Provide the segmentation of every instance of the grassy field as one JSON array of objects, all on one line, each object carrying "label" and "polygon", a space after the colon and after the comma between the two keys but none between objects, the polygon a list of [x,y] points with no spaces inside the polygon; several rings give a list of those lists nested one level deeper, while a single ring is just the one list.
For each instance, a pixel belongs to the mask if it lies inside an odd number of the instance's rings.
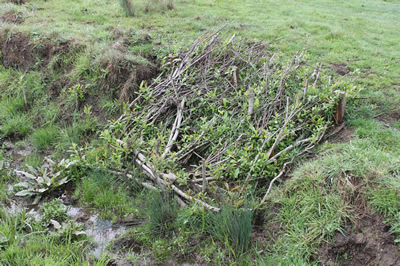
[{"label": "grassy field", "polygon": [[[126,18],[119,1],[103,0],[52,0],[46,1],[32,0],[22,5],[0,0],[0,41],[1,47],[0,88],[0,198],[2,205],[0,212],[0,262],[7,265],[104,264],[111,261],[144,262],[167,261],[173,258],[186,258],[172,262],[220,264],[305,265],[331,262],[340,265],[349,265],[359,259],[374,254],[365,264],[381,262],[386,265],[396,265],[400,254],[396,243],[400,241],[400,22],[400,4],[396,1],[361,0],[335,1],[209,0],[175,1],[172,9],[157,5],[149,6],[146,12],[144,1],[133,0],[135,16]],[[195,204],[181,209],[170,195],[150,193],[117,176],[84,166],[53,170],[72,177],[68,189],[73,190],[73,198],[80,206],[89,206],[99,212],[101,217],[117,222],[125,221],[129,217],[147,217],[147,223],[128,229],[100,258],[93,255],[90,237],[78,236],[72,218],[62,218],[63,209],[54,205],[42,205],[41,212],[69,228],[57,231],[47,217],[35,222],[25,212],[13,214],[6,209],[16,198],[7,185],[19,183],[12,168],[27,169],[26,164],[38,167],[43,164],[43,157],[50,155],[56,160],[70,156],[70,151],[85,147],[86,156],[106,152],[98,133],[108,127],[108,121],[118,118],[123,109],[121,88],[127,87],[128,81],[138,87],[141,81],[157,77],[162,58],[188,47],[196,38],[221,29],[225,39],[232,35],[246,43],[269,42],[269,49],[288,59],[304,46],[307,50],[306,58],[311,69],[320,62],[325,75],[354,85],[356,95],[347,103],[346,128],[313,150],[311,154],[297,159],[290,174],[272,192],[257,212],[246,212],[247,208],[237,210],[227,206],[218,214],[206,211]],[[371,242],[374,234],[384,239],[385,246]],[[366,217],[373,217],[375,227],[366,225]],[[348,237],[345,245],[338,247],[342,234]],[[350,240],[357,232],[364,236],[363,240]],[[120,161],[108,153],[110,165]],[[357,250],[356,246],[372,246],[376,249]],[[126,252],[134,247],[141,247],[137,253]]]}]

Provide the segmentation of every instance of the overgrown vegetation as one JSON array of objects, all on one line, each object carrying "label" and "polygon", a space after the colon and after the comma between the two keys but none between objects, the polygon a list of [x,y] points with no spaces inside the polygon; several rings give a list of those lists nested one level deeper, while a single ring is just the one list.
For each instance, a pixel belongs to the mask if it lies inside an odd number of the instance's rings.
[{"label": "overgrown vegetation", "polygon": [[[237,188],[236,196],[242,196],[245,188],[256,180],[261,188],[285,169],[294,157],[312,149],[322,138],[327,128],[332,125],[333,111],[336,99],[332,91],[336,89],[347,90],[349,100],[358,88],[340,82],[329,84],[318,68],[312,69],[302,68],[304,64],[301,51],[286,64],[275,54],[269,53],[264,45],[258,44],[250,47],[234,44],[233,39],[223,41],[215,34],[196,41],[187,52],[172,55],[163,59],[165,72],[150,87],[143,84],[125,114],[107,130],[103,131],[101,137],[105,141],[93,147],[87,146],[81,149],[76,158],[86,164],[92,164],[115,168],[123,172],[129,171],[133,160],[153,184],[162,188],[172,186],[172,190],[185,200],[194,198],[210,209],[216,209],[199,198],[217,198],[220,190],[230,185]],[[186,195],[180,187],[187,187],[194,195]],[[208,179],[213,180],[213,186],[207,187]],[[202,187],[194,184],[203,181]],[[83,159],[82,151],[87,151]]]}]

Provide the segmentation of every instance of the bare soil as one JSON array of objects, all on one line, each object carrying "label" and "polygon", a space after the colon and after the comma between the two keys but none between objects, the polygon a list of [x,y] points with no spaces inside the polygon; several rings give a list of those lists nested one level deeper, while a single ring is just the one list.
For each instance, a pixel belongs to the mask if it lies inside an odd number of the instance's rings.
[{"label": "bare soil", "polygon": [[14,68],[18,70],[27,70],[33,65],[34,61],[33,52],[34,46],[30,42],[30,36],[20,33],[14,33],[3,42],[1,49],[3,60],[3,66],[7,68]]},{"label": "bare soil", "polygon": [[394,111],[388,114],[384,114],[377,117],[375,118],[379,121],[383,123],[386,127],[391,128],[394,126],[392,125],[400,121],[400,113],[396,111]]},{"label": "bare soil", "polygon": [[12,12],[9,12],[0,17],[3,22],[14,24],[19,24],[23,23],[24,20],[22,16],[22,13],[18,13],[16,14]]},{"label": "bare soil", "polygon": [[389,266],[400,265],[400,257],[399,246],[394,243],[394,236],[389,233],[390,226],[385,224],[382,217],[378,215],[366,215],[359,219],[353,224],[346,224],[344,234],[337,233],[335,242],[328,244],[320,249],[320,254],[319,262],[323,265],[353,265],[357,266],[374,265],[385,265]]},{"label": "bare soil", "polygon": [[9,2],[20,5],[24,4],[28,2],[28,0],[8,0],[8,2]]},{"label": "bare soil", "polygon": [[3,66],[6,68],[13,68],[18,70],[27,71],[31,69],[37,61],[36,57],[40,58],[42,67],[47,65],[50,61],[53,56],[64,53],[69,51],[70,47],[74,40],[69,41],[56,43],[52,43],[48,40],[44,40],[38,45],[33,44],[29,35],[24,34],[20,32],[16,32],[18,33],[13,33],[10,37],[6,38],[2,38],[0,43],[3,60]]},{"label": "bare soil", "polygon": [[323,140],[326,140],[330,142],[328,143],[345,143],[351,140],[354,134],[354,130],[350,128],[348,128],[344,125],[342,125],[333,128],[329,130]]},{"label": "bare soil", "polygon": [[347,66],[346,64],[342,63],[331,63],[331,67],[333,71],[342,76],[349,74],[351,71]]}]

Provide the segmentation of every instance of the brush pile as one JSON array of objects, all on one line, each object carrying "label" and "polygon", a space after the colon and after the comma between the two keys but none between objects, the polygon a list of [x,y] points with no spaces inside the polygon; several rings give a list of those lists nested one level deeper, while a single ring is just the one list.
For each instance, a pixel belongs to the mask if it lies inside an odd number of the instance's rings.
[{"label": "brush pile", "polygon": [[[277,180],[298,155],[309,151],[321,140],[333,117],[335,97],[332,91],[338,88],[338,84],[331,84],[330,79],[320,74],[320,67],[310,67],[304,60],[304,51],[297,52],[288,63],[264,44],[236,44],[234,37],[224,41],[218,33],[197,40],[187,51],[171,55],[163,59],[162,74],[150,85],[142,83],[136,97],[129,105],[125,114],[101,135],[112,152],[105,149],[96,154],[96,160],[114,171],[134,179],[145,187],[172,190],[183,200],[196,201],[207,208],[218,211],[216,206],[226,193],[242,196],[251,191],[261,198],[271,189],[271,181]],[[131,174],[133,167],[145,175]]]}]

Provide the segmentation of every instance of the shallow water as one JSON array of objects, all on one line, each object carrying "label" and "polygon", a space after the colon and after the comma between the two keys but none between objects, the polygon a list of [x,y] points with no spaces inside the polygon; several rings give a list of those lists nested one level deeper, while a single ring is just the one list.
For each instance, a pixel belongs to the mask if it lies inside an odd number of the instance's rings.
[{"label": "shallow water", "polygon": [[91,209],[87,208],[71,207],[67,213],[79,224],[84,225],[86,229],[85,232],[89,237],[93,239],[96,244],[96,246],[92,252],[96,257],[100,258],[102,253],[105,251],[107,244],[114,240],[123,233],[125,232],[126,228],[123,226],[115,226],[111,220],[106,220],[100,219],[98,213]]}]

